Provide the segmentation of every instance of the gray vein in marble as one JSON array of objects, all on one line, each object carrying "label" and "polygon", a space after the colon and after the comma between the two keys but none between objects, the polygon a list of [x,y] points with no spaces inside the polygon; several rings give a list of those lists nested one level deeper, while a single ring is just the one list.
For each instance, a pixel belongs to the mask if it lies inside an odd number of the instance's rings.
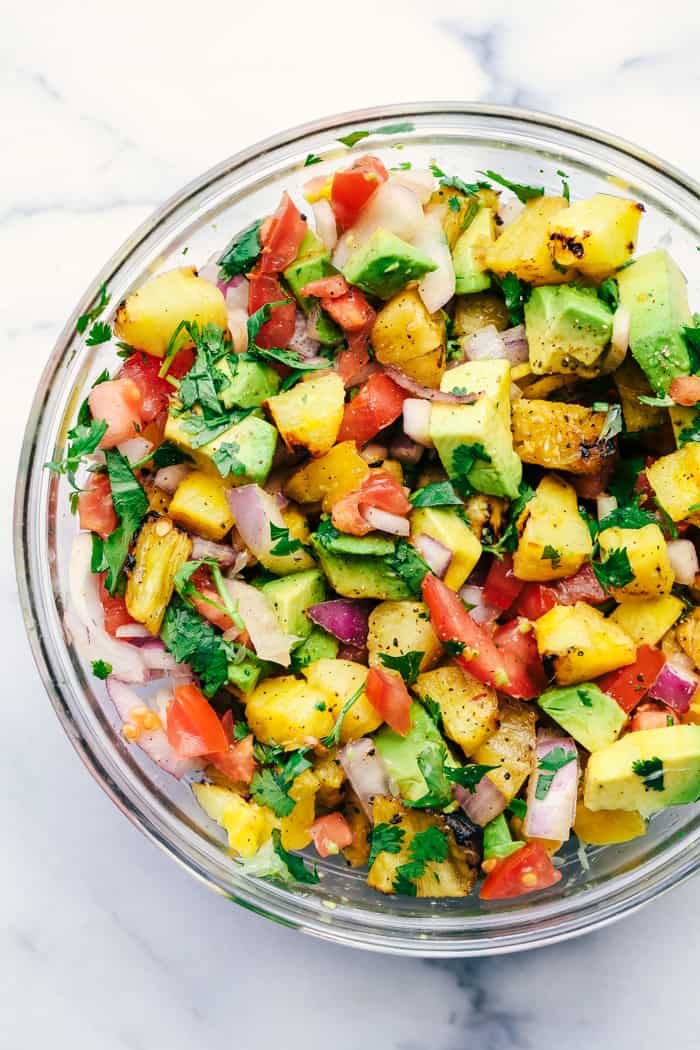
[{"label": "gray vein in marble", "polygon": [[506,71],[507,64],[502,61],[499,39],[503,29],[497,24],[477,33],[468,29],[458,20],[439,21],[440,28],[451,36],[456,37],[478,62],[484,74],[490,81],[490,88],[482,97],[482,101],[508,105],[514,105],[533,108],[542,108],[542,100],[538,94],[517,83]]}]

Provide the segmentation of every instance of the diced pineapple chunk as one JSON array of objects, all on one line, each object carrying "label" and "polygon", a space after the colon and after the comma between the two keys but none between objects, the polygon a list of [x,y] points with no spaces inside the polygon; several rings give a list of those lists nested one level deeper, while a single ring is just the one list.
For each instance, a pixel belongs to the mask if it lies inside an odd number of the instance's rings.
[{"label": "diced pineapple chunk", "polygon": [[482,553],[481,544],[464,520],[453,509],[443,508],[419,508],[412,511],[410,516],[411,536],[414,540],[422,534],[431,537],[452,551],[452,559],[444,577],[444,582],[454,590],[459,590],[476,565]]},{"label": "diced pineapple chunk", "polygon": [[484,544],[493,544],[500,538],[503,527],[507,503],[503,498],[491,496],[480,493],[474,493],[466,500],[464,511],[471,530],[480,542]]},{"label": "diced pineapple chunk", "polygon": [[[197,276],[193,266],[175,269],[149,279],[142,287],[128,296],[118,309],[115,326],[115,335],[133,347],[160,358],[165,355],[171,338],[179,323],[185,320],[202,327],[212,323],[227,332],[228,325],[227,312],[223,294],[213,283]],[[184,331],[178,343],[180,348],[194,345]]]},{"label": "diced pineapple chunk", "polygon": [[514,573],[519,579],[529,581],[544,581],[572,576],[592,554],[592,542],[590,533],[578,510],[577,494],[573,486],[553,475],[546,475],[539,483],[534,498],[527,503],[518,522],[519,539],[513,562]]},{"label": "diced pineapple chunk", "polygon": [[639,529],[621,528],[616,527],[605,529],[599,533],[600,551],[604,562],[615,551],[625,549],[634,578],[623,586],[610,586],[609,591],[619,601],[627,597],[658,597],[669,593],[674,581],[674,575],[669,562],[666,545],[661,529],[657,524],[650,524]]},{"label": "diced pineapple chunk", "polygon": [[641,815],[635,811],[609,810],[591,811],[579,800],[576,810],[576,816],[573,829],[580,842],[585,845],[603,846],[625,842],[645,834],[647,825]]},{"label": "diced pineapple chunk", "polygon": [[646,469],[647,478],[661,505],[675,523],[695,515],[700,507],[700,443],[690,442],[674,453],[659,458]]},{"label": "diced pineapple chunk", "polygon": [[622,627],[637,646],[646,645],[656,645],[679,618],[684,608],[683,602],[676,596],[670,594],[658,598],[644,599],[626,599],[610,614],[610,619]]},{"label": "diced pineapple chunk", "polygon": [[326,692],[312,687],[306,682],[291,676],[284,676],[266,680],[251,693],[246,702],[246,718],[251,729],[260,742],[267,744],[277,743],[287,750],[293,750],[308,745],[308,738],[320,739],[333,729],[334,717],[328,706],[328,696]]},{"label": "diced pineapple chunk", "polygon": [[345,782],[345,774],[338,757],[336,748],[332,748],[328,753],[315,758],[313,764],[313,770],[319,782],[319,788],[317,796],[317,804],[325,810],[334,810],[339,808],[343,801],[343,786]]},{"label": "diced pineapple chunk", "polygon": [[367,881],[371,887],[387,894],[395,894],[394,882],[397,876],[397,869],[411,860],[410,846],[415,836],[431,827],[441,830],[447,839],[448,855],[444,861],[427,863],[423,874],[415,880],[416,897],[460,897],[468,895],[476,879],[476,869],[469,864],[464,848],[457,845],[452,832],[441,817],[421,811],[405,809],[397,799],[379,796],[373,803],[373,825],[388,824],[404,831],[399,853],[379,852],[369,872]]},{"label": "diced pineapple chunk", "polygon": [[125,595],[127,610],[133,618],[144,625],[154,636],[159,631],[165,611],[173,592],[175,574],[188,559],[192,549],[192,541],[185,533],[174,527],[168,518],[146,521],[141,529],[134,551],[134,565],[129,574]]},{"label": "diced pineapple chunk", "polygon": [[432,387],[439,387],[445,365],[445,323],[441,314],[430,315],[416,289],[410,289],[397,294],[379,311],[372,330],[372,345],[379,363],[396,365],[405,373],[424,385]]},{"label": "diced pineapple chunk", "polygon": [[193,471],[184,478],[174,493],[169,510],[170,516],[185,529],[212,541],[220,541],[232,527],[234,522],[226,497],[226,487],[220,479],[200,471]]},{"label": "diced pineapple chunk", "polygon": [[684,653],[690,658],[698,669],[700,669],[700,609],[696,607],[678,626],[676,632],[676,637],[679,644]]},{"label": "diced pineapple chunk", "polygon": [[338,444],[323,456],[309,462],[295,472],[287,483],[284,490],[288,497],[303,504],[321,502],[323,510],[328,514],[339,499],[358,488],[369,472],[367,462],[359,455],[355,441],[346,441]]},{"label": "diced pineapple chunk", "polygon": [[620,626],[586,603],[578,602],[572,606],[557,605],[533,623],[538,647],[540,654],[553,657],[557,681],[563,685],[593,680],[605,673],[633,663],[636,657],[636,645]]},{"label": "diced pineapple chunk", "polygon": [[624,361],[612,375],[619,394],[626,431],[636,432],[662,426],[667,415],[664,409],[643,404],[639,400],[639,396],[653,396],[653,391],[645,374],[631,355],[627,355]]},{"label": "diced pineapple chunk", "polygon": [[315,799],[320,786],[318,778],[312,770],[306,769],[295,778],[288,792],[290,797],[296,803],[294,808],[287,816],[280,818],[280,828],[282,845],[286,849],[302,849],[309,845],[311,841],[310,829],[315,819]]},{"label": "diced pineapple chunk", "polygon": [[346,786],[346,798],[343,811],[353,835],[353,842],[342,850],[344,856],[352,868],[363,866],[368,862],[370,847],[368,838],[371,827],[368,817],[357,796],[352,789]]},{"label": "diced pineapple chunk", "polygon": [[425,603],[409,601],[385,601],[377,605],[370,615],[368,640],[369,662],[370,666],[385,667],[381,657],[383,653],[397,658],[411,651],[423,653],[420,668],[423,672],[434,666],[440,658],[443,650],[431,624]]},{"label": "diced pineapple chunk", "polygon": [[499,706],[498,727],[475,751],[473,758],[476,763],[498,767],[486,774],[509,801],[519,792],[532,769],[536,742],[535,731],[536,714],[532,706],[514,699],[502,699]]},{"label": "diced pineapple chunk", "polygon": [[577,474],[591,474],[599,472],[609,457],[615,454],[615,445],[611,442],[599,439],[606,421],[606,413],[594,411],[584,406],[524,397],[515,401],[512,406],[513,448],[524,462],[555,470],[564,470]]},{"label": "diced pineapple chunk", "polygon": [[329,451],[334,444],[343,418],[345,392],[342,380],[338,374],[328,374],[299,383],[285,392],[268,399],[267,406],[286,445],[291,450],[301,447],[307,449],[313,456],[320,456]]},{"label": "diced pineapple chunk", "polygon": [[[325,695],[327,706],[334,722],[339,715],[343,705],[367,679],[367,667],[353,661],[329,658],[323,658],[315,661],[302,670],[308,684],[316,691]],[[363,691],[344,717],[340,734],[341,744],[361,738],[379,727],[383,721]]]},{"label": "diced pineapple chunk", "polygon": [[528,202],[518,218],[504,230],[495,242],[489,246],[485,253],[486,268],[504,278],[509,271],[523,280],[535,285],[563,283],[570,279],[569,272],[555,266],[552,258],[549,239],[549,221],[569,205],[563,197],[540,197]]},{"label": "diced pineapple chunk", "polygon": [[442,722],[446,736],[458,744],[468,757],[472,755],[489,736],[496,731],[498,723],[498,703],[495,691],[455,665],[451,664],[419,675],[415,685],[415,692],[424,701],[430,699],[439,705]]},{"label": "diced pineapple chunk", "polygon": [[643,206],[631,200],[605,194],[596,194],[592,197],[579,201],[550,217],[548,228],[549,240],[556,264],[573,267],[588,276],[601,279],[613,273],[630,258],[634,252]]},{"label": "diced pineapple chunk", "polygon": [[227,831],[229,845],[240,857],[251,858],[270,837],[275,823],[275,818],[271,812],[252,801],[248,801],[236,792],[220,786],[208,784],[193,784],[192,789],[198,802],[208,816]]}]

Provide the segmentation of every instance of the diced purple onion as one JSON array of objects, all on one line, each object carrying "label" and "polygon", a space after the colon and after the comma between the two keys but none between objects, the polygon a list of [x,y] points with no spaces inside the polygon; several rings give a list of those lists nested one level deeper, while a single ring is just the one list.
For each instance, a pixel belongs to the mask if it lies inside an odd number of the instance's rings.
[{"label": "diced purple onion", "polygon": [[329,201],[324,197],[312,204],[312,209],[314,216],[317,235],[323,244],[325,249],[332,252],[336,246],[338,238],[336,219]]},{"label": "diced purple onion", "polygon": [[405,398],[403,405],[403,428],[407,437],[423,447],[432,448],[433,444],[430,434],[431,401],[420,398]]},{"label": "diced purple onion", "polygon": [[377,751],[374,741],[366,736],[346,745],[337,753],[340,763],[367,816],[372,820],[372,804],[375,797],[390,794],[389,778],[385,765]]},{"label": "diced purple onion", "polygon": [[366,602],[347,599],[336,599],[312,605],[306,610],[307,614],[312,621],[345,644],[360,648],[364,648],[367,643],[369,607]]},{"label": "diced purple onion", "polygon": [[410,534],[410,528],[408,520],[404,517],[373,507],[368,507],[361,513],[365,520],[373,529],[394,535],[406,537]]},{"label": "diced purple onion", "polygon": [[307,317],[298,309],[295,318],[295,330],[290,340],[287,345],[288,349],[296,352],[303,360],[310,360],[318,355],[320,348],[320,341],[312,335],[309,326]]},{"label": "diced purple onion", "polygon": [[402,463],[410,465],[415,465],[420,461],[424,450],[423,445],[412,440],[406,433],[398,435],[392,442],[389,451],[392,457]]},{"label": "diced purple onion", "polygon": [[[538,730],[535,757],[535,768],[529,778],[527,796],[527,811],[522,828],[528,837],[559,841],[567,840],[575,817],[578,781],[578,753],[573,739],[556,735],[546,730]],[[545,770],[538,770],[541,760],[553,750],[559,747],[576,757],[560,767],[554,774],[544,797],[537,798],[537,788],[540,777],[553,775]]]},{"label": "diced purple onion", "polygon": [[476,824],[483,827],[502,813],[507,805],[507,799],[487,774],[480,779],[473,792],[458,784],[453,784],[453,793],[454,797],[468,817]]},{"label": "diced purple onion", "polygon": [[444,578],[452,561],[453,553],[450,549],[432,537],[424,534],[420,534],[414,538],[414,545],[430,568],[440,579]]},{"label": "diced purple onion", "polygon": [[504,359],[506,355],[505,344],[500,334],[494,325],[489,325],[473,333],[467,342],[466,349],[467,358],[471,361]]},{"label": "diced purple onion", "polygon": [[181,464],[175,464],[159,469],[154,476],[154,482],[155,486],[170,495],[172,495],[185,477],[189,474],[192,469],[190,465],[185,463]]},{"label": "diced purple onion", "polygon": [[218,563],[221,568],[229,568],[235,563],[238,552],[230,545],[216,543],[197,536],[192,536],[192,551],[191,556],[192,560],[198,560],[208,558],[214,559]]},{"label": "diced purple onion", "polygon": [[689,708],[693,697],[700,684],[698,677],[685,663],[681,663],[681,657],[677,656],[666,662],[648,692],[648,697],[660,700],[680,714],[687,712]]},{"label": "diced purple onion", "polygon": [[529,346],[524,325],[520,324],[504,331],[500,333],[505,349],[505,356],[509,361],[511,365],[523,364],[529,360]]},{"label": "diced purple onion", "polygon": [[597,516],[599,521],[601,521],[616,509],[618,505],[616,497],[607,493],[602,493],[596,497]]},{"label": "diced purple onion", "polygon": [[696,575],[700,570],[700,566],[696,549],[693,543],[686,539],[669,540],[666,545],[669,562],[675,576],[677,583],[684,585],[692,585]]},{"label": "diced purple onion", "polygon": [[234,518],[236,528],[243,541],[256,558],[266,557],[272,545],[270,523],[274,524],[278,527],[284,527],[284,521],[274,496],[253,483],[228,490],[226,496]]},{"label": "diced purple onion", "polygon": [[476,622],[483,625],[495,622],[503,611],[496,606],[484,601],[484,588],[478,585],[467,583],[459,590],[459,596],[467,605],[471,606],[469,613],[472,619]]},{"label": "diced purple onion", "polygon": [[[195,759],[180,758],[175,753],[163,728],[141,732],[135,742],[161,769],[178,779],[180,779],[187,774],[203,768],[203,762]],[[132,709],[146,706],[143,700],[127,685],[110,675],[106,681],[106,688],[120,718],[124,724],[130,723]]]},{"label": "diced purple onion", "polygon": [[386,374],[398,385],[412,393],[415,397],[438,403],[453,404],[471,404],[478,400],[481,395],[480,391],[463,394],[458,394],[424,386],[408,376],[398,368],[392,365],[386,365],[385,370]]}]

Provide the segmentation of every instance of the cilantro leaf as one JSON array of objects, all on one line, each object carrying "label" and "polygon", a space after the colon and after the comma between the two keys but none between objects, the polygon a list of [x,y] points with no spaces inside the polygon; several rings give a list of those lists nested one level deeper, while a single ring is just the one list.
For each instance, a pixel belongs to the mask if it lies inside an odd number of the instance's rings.
[{"label": "cilantro leaf", "polygon": [[256,220],[230,243],[218,261],[220,276],[225,280],[230,280],[237,275],[249,273],[254,267],[261,252],[262,248],[259,236],[259,231],[263,220]]},{"label": "cilantro leaf", "polygon": [[446,652],[452,656],[458,656],[462,654],[466,647],[465,643],[461,641],[453,639],[446,639],[443,643]]},{"label": "cilantro leaf", "polygon": [[342,137],[338,137],[337,141],[351,149],[359,141],[370,136],[370,132],[366,130],[358,130],[347,135]]},{"label": "cilantro leaf", "polygon": [[106,290],[106,284],[104,281],[99,289],[97,302],[93,308],[79,317],[76,323],[76,328],[79,334],[83,334],[89,325],[96,320],[109,303],[111,299],[111,295]]},{"label": "cilantro leaf", "polygon": [[504,277],[500,278],[495,275],[491,275],[495,282],[501,289],[510,320],[513,325],[518,325],[524,321],[524,305],[529,297],[531,287],[527,282],[520,280],[513,272],[508,272]]},{"label": "cilantro leaf", "polygon": [[448,200],[448,206],[451,211],[456,212],[460,212],[460,200],[456,197],[450,197]]},{"label": "cilantro leaf", "polygon": [[192,458],[171,442],[167,440],[160,445],[150,457],[155,471],[165,467],[182,463],[192,462]]},{"label": "cilantro leaf", "polygon": [[110,594],[115,594],[119,579],[129,548],[133,534],[149,510],[149,503],[145,492],[135,476],[127,459],[116,449],[109,449],[104,452],[113,503],[119,522],[115,530],[101,542],[100,555],[100,567],[97,571],[107,571],[105,586]]},{"label": "cilantro leaf", "polygon": [[530,200],[543,196],[545,192],[544,187],[536,187],[513,182],[491,170],[479,173],[484,175],[489,179],[503,186],[513,192],[522,203],[526,203]]},{"label": "cilantro leaf", "polygon": [[446,772],[449,780],[460,785],[473,794],[478,784],[487,773],[498,768],[498,766],[482,764],[469,764],[465,766],[456,768],[448,768]]},{"label": "cilantro leaf", "polygon": [[420,698],[423,705],[438,729],[441,730],[442,726],[442,713],[439,703],[426,694]]},{"label": "cilantro leaf", "polygon": [[684,326],[682,330],[682,335],[685,342],[688,353],[690,364],[690,370],[692,374],[698,374],[700,371],[700,327],[697,323],[697,315],[695,318],[696,326]]},{"label": "cilantro leaf", "polygon": [[92,661],[92,672],[98,679],[105,680],[113,671],[112,665],[102,660],[100,659]]},{"label": "cilantro leaf", "polygon": [[228,679],[228,665],[233,649],[215,629],[181,598],[177,596],[172,599],[166,611],[161,628],[161,638],[168,650],[178,663],[188,663],[199,677],[202,690],[207,697],[213,696]]},{"label": "cilantro leaf", "polygon": [[422,582],[426,574],[430,572],[430,568],[414,547],[405,540],[401,539],[397,542],[393,553],[386,558],[387,565],[398,575],[403,579],[414,595],[420,595]]},{"label": "cilantro leaf", "polygon": [[[300,374],[305,372],[329,368],[329,362],[312,359],[303,359],[297,351],[279,348],[262,348],[257,345],[248,350],[246,357],[250,360],[280,364],[290,367]],[[255,315],[251,315],[250,322]]]},{"label": "cilantro leaf", "polygon": [[246,465],[238,458],[237,454],[240,450],[239,442],[223,442],[212,456],[212,461],[223,478],[231,474],[235,476],[245,475],[247,471]]},{"label": "cilantro leaf", "polygon": [[691,419],[690,424],[682,429],[678,435],[678,441],[679,447],[683,447],[688,443],[700,441],[700,412],[696,411]]},{"label": "cilantro leaf", "polygon": [[621,457],[616,465],[614,477],[608,484],[608,490],[617,500],[619,505],[627,504],[630,500],[631,496],[640,473],[644,470],[644,460],[640,457]]},{"label": "cilantro leaf", "polygon": [[190,408],[199,402],[205,415],[216,415],[221,413],[222,407],[219,398],[219,392],[227,383],[226,377],[215,365],[228,351],[223,330],[214,324],[207,324],[201,331],[198,326],[187,323],[187,330],[195,343],[196,357],[192,367],[183,378],[178,389],[178,396],[184,408]]},{"label": "cilantro leaf", "polygon": [[416,897],[417,890],[413,880],[421,876],[424,872],[424,865],[413,863],[401,865],[396,870],[392,886],[396,894],[406,896]]},{"label": "cilantro leaf", "polygon": [[652,757],[648,759],[640,759],[633,762],[632,765],[633,772],[642,779],[645,786],[648,789],[660,792],[664,790],[664,770],[662,760],[658,757]]},{"label": "cilantro leaf", "polygon": [[444,188],[454,188],[468,196],[473,196],[481,189],[491,189],[489,182],[479,181],[472,183],[468,183],[456,176],[445,176],[440,179],[440,186]]},{"label": "cilantro leaf", "polygon": [[501,551],[514,552],[518,544],[518,535],[517,524],[520,517],[527,504],[535,497],[535,490],[523,480],[519,487],[519,495],[511,503],[508,510],[508,522],[498,543],[494,549],[496,553]]},{"label": "cilantro leaf", "polygon": [[303,167],[306,167],[314,165],[322,162],[322,158],[312,153],[307,154]]},{"label": "cilantro leaf", "polygon": [[445,174],[434,161],[431,161],[429,165],[431,172],[435,178],[439,179],[446,178]]},{"label": "cilantro leaf", "polygon": [[45,468],[60,474],[66,474],[71,484],[75,486],[75,475],[84,456],[94,453],[107,429],[107,421],[99,420],[91,420],[88,424],[78,423],[75,427],[68,431],[68,443],[65,456],[62,460],[52,461],[45,464]]},{"label": "cilantro leaf", "polygon": [[260,805],[269,807],[277,817],[285,817],[292,813],[296,804],[282,785],[273,771],[269,768],[264,768],[259,772],[255,773],[251,781],[250,788],[251,797]]},{"label": "cilantro leaf", "polygon": [[285,556],[294,553],[295,551],[303,549],[304,545],[300,539],[290,539],[289,528],[277,526],[270,521],[270,534],[273,545],[270,550],[270,554],[277,556]]},{"label": "cilantro leaf", "polygon": [[614,277],[607,277],[601,283],[597,290],[597,294],[600,299],[608,305],[613,312],[617,310],[620,301],[618,283]]},{"label": "cilantro leaf", "polygon": [[414,651],[410,651],[398,656],[393,656],[388,653],[380,653],[380,659],[384,666],[392,670],[396,670],[400,674],[406,685],[410,686],[415,683],[419,673],[421,662],[425,656],[425,652]]},{"label": "cilantro leaf", "polygon": [[598,442],[605,441],[610,441],[615,437],[622,432],[623,424],[621,404],[613,404],[608,409],[606,418],[598,438]]},{"label": "cilantro leaf", "polygon": [[279,829],[275,828],[272,832],[272,839],[274,851],[277,855],[285,864],[293,880],[300,883],[307,884],[316,884],[320,882],[320,878],[315,865],[311,871],[307,868],[302,858],[285,850],[281,842],[281,833]]},{"label": "cilantro leaf", "polygon": [[105,322],[95,322],[92,326],[86,340],[86,346],[95,346],[110,341],[112,336],[112,331],[110,325]]},{"label": "cilantro leaf", "polygon": [[600,585],[606,590],[625,586],[634,580],[635,575],[631,567],[626,549],[618,548],[610,551],[603,562],[591,562],[593,570]]},{"label": "cilantro leaf", "polygon": [[585,707],[592,708],[593,706],[593,701],[586,690],[582,688],[577,689],[577,694],[581,702]]},{"label": "cilantro leaf", "polygon": [[506,808],[507,811],[521,820],[523,820],[527,813],[527,805],[525,801],[518,798],[513,798]]},{"label": "cilantro leaf", "polygon": [[[238,611],[238,603],[232,597],[227,587],[219,565],[214,558],[203,558],[202,559],[184,562],[174,575],[174,582],[175,589],[182,598],[197,597],[229,617],[239,629],[244,629],[245,625]],[[220,599],[220,603],[200,592],[194,587],[193,578],[196,571],[203,565],[207,565]]]},{"label": "cilantro leaf", "polygon": [[399,826],[386,823],[381,823],[374,826],[369,832],[368,839],[370,846],[370,853],[366,866],[371,867],[378,855],[383,852],[394,854],[400,853],[405,834],[405,830]]},{"label": "cilantro leaf", "polygon": [[570,176],[562,170],[558,169],[557,168],[556,173],[562,180],[562,197],[568,202],[570,202],[570,190],[568,180]]},{"label": "cilantro leaf", "polygon": [[441,863],[447,859],[449,848],[446,832],[435,826],[431,825],[423,830],[416,833],[409,846],[409,854],[413,860],[426,864],[432,862]]},{"label": "cilantro leaf", "polygon": [[182,427],[190,438],[190,447],[194,450],[208,444],[218,436],[243,419],[253,411],[253,409],[245,409],[221,413],[215,416],[206,416],[195,413],[190,414],[183,420]]},{"label": "cilantro leaf", "polygon": [[463,502],[449,481],[431,483],[413,493],[410,498],[411,504],[417,508],[448,506],[462,506]]},{"label": "cilantro leaf", "polygon": [[427,786],[427,792],[415,801],[404,800],[404,805],[410,808],[436,808],[441,809],[452,802],[453,798],[450,780],[448,778],[445,767],[446,752],[445,748],[436,742],[430,741],[422,749],[417,757],[417,764]]},{"label": "cilantro leaf", "polygon": [[480,201],[475,198],[470,201],[465,213],[461,225],[462,232],[469,228],[479,211],[481,207]]},{"label": "cilantro leaf", "polygon": [[483,444],[477,442],[473,443],[462,443],[454,448],[451,461],[453,474],[466,479],[478,460],[488,463],[491,463],[491,457],[485,450]]},{"label": "cilantro leaf", "polygon": [[561,561],[561,552],[552,546],[548,544],[544,547],[541,560],[550,560],[552,569],[557,569]]},{"label": "cilantro leaf", "polygon": [[330,733],[323,737],[320,742],[327,748],[337,747],[340,742],[340,736],[342,725],[346,715],[365,690],[365,683],[364,681],[343,705],[333,728]]},{"label": "cilantro leaf", "polygon": [[536,769],[541,771],[536,783],[535,794],[536,799],[541,800],[546,797],[556,774],[559,770],[577,758],[576,752],[558,745],[541,758]]},{"label": "cilantro leaf", "polygon": [[639,529],[655,523],[655,518],[639,506],[637,502],[617,507],[602,519],[599,523],[599,530],[615,527],[631,529]]}]

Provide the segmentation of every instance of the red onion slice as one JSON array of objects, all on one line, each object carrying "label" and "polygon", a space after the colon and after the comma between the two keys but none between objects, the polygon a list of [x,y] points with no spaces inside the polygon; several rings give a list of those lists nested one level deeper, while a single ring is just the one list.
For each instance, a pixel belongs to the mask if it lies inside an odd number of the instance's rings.
[{"label": "red onion slice", "polygon": [[506,350],[504,341],[494,325],[489,325],[473,333],[466,343],[466,356],[471,361],[503,359],[506,357]]},{"label": "red onion slice", "polygon": [[394,535],[405,537],[409,536],[410,532],[410,526],[407,519],[398,515],[373,507],[368,507],[362,511],[362,516],[369,525],[374,529]]},{"label": "red onion slice", "polygon": [[656,679],[648,691],[648,697],[661,700],[679,714],[687,712],[700,683],[698,677],[691,669],[690,660],[682,661],[682,657],[676,655],[663,666]]},{"label": "red onion slice", "polygon": [[428,312],[432,314],[441,309],[455,294],[456,280],[452,256],[443,229],[440,215],[433,212],[425,215],[424,220],[414,236],[413,243],[415,247],[433,261],[437,268],[424,276],[418,285],[419,294]]},{"label": "red onion slice", "polygon": [[598,521],[601,521],[615,510],[618,506],[617,499],[613,496],[607,493],[602,493],[596,497],[596,504]]},{"label": "red onion slice", "polygon": [[229,568],[234,564],[239,553],[233,547],[204,539],[200,537],[192,536],[192,547],[191,560],[198,560],[208,558],[214,559],[222,568]]},{"label": "red onion slice", "polygon": [[432,571],[441,579],[445,576],[453,558],[453,551],[429,535],[419,534],[413,541],[415,546]]},{"label": "red onion slice", "polygon": [[502,610],[496,606],[484,601],[484,588],[474,584],[466,584],[459,590],[459,597],[470,606],[469,614],[474,621],[482,625],[494,623],[501,614]]},{"label": "red onion slice", "polygon": [[507,805],[507,799],[486,773],[481,779],[476,786],[473,793],[468,789],[458,784],[453,784],[453,794],[462,809],[473,822],[483,827],[502,813]]},{"label": "red onion slice", "polygon": [[[203,763],[199,760],[178,758],[169,742],[164,728],[152,730],[142,730],[135,742],[162,770],[179,779],[188,774],[203,768]],[[115,707],[120,718],[125,725],[131,723],[131,714],[134,708],[142,708],[147,705],[131,688],[109,675],[106,681],[107,692]],[[163,717],[165,704],[162,704],[159,716]]]},{"label": "red onion slice", "polygon": [[237,532],[245,544],[256,558],[266,557],[272,545],[270,523],[274,524],[278,527],[284,527],[284,520],[274,496],[264,490],[260,486],[252,484],[241,486],[227,491],[227,499],[235,520]]},{"label": "red onion slice", "polygon": [[375,797],[390,794],[389,778],[386,768],[376,749],[374,741],[366,736],[348,744],[338,751],[338,757],[341,765],[367,816],[372,820],[372,804]]},{"label": "red onion slice", "polygon": [[150,453],[153,448],[153,443],[140,436],[137,436],[120,443],[117,447],[120,454],[126,458],[130,464],[134,464],[144,459]]},{"label": "red onion slice", "polygon": [[327,199],[323,198],[312,204],[312,209],[315,221],[316,232],[325,249],[332,252],[336,247],[338,236],[336,220],[331,205]]},{"label": "red onion slice", "polygon": [[284,632],[281,627],[274,611],[267,601],[263,592],[254,587],[239,580],[226,579],[225,583],[233,599],[237,603],[239,612],[256,653],[260,659],[271,661],[285,667],[290,666],[290,650],[299,639]]},{"label": "red onion slice", "polygon": [[511,365],[523,364],[529,360],[529,346],[524,325],[520,324],[504,331],[500,333],[500,336],[505,348],[505,356]]},{"label": "red onion slice", "polygon": [[[568,839],[575,816],[578,780],[578,753],[574,741],[569,737],[556,736],[545,729],[537,732],[535,767],[529,778],[527,796],[527,811],[523,828],[527,836],[556,841],[564,841]],[[553,773],[553,777],[543,797],[537,798],[539,778],[543,776],[550,777],[552,773],[538,769],[540,763],[554,748],[560,748],[575,757]]]},{"label": "red onion slice", "polygon": [[688,586],[694,583],[695,577],[700,570],[700,566],[696,549],[693,543],[686,539],[669,540],[666,545],[669,562],[674,573],[677,583]]},{"label": "red onion slice", "polygon": [[131,623],[120,626],[116,629],[115,634],[117,639],[131,642],[135,642],[147,640],[153,637],[146,627],[139,623]]},{"label": "red onion slice", "polygon": [[429,400],[414,398],[405,398],[403,405],[403,428],[406,435],[413,441],[426,448],[432,448],[433,444],[430,434],[431,404]]},{"label": "red onion slice", "polygon": [[392,457],[402,463],[410,465],[414,465],[419,462],[423,454],[424,449],[423,445],[412,440],[408,435],[404,433],[396,437],[392,442],[389,450]]},{"label": "red onion slice", "polygon": [[360,648],[366,645],[368,633],[368,623],[369,607],[366,602],[344,599],[337,599],[316,604],[309,607],[306,612],[311,620],[345,644]]},{"label": "red onion slice", "polygon": [[172,495],[185,477],[191,472],[192,468],[189,464],[184,463],[182,464],[176,464],[161,468],[156,473],[154,477],[154,482],[155,486],[168,494]]},{"label": "red onion slice", "polygon": [[478,400],[482,392],[459,394],[426,387],[416,381],[394,366],[388,365],[385,369],[386,374],[398,385],[412,393],[415,397],[425,399],[432,402],[451,404],[471,404]]},{"label": "red onion slice", "polygon": [[304,360],[310,360],[318,356],[321,343],[311,332],[308,320],[302,312],[297,310],[295,321],[295,330],[287,346],[288,349],[296,352]]}]

